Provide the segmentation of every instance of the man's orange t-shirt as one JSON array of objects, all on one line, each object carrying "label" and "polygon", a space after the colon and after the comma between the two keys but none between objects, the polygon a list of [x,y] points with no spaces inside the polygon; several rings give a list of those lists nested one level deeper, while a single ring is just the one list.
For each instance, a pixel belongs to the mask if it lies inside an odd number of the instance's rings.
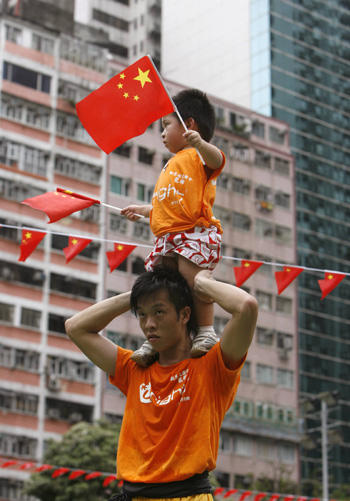
[{"label": "man's orange t-shirt", "polygon": [[219,431],[226,412],[233,402],[240,380],[240,373],[243,363],[235,370],[227,370],[221,355],[220,343],[217,343],[204,357],[193,359],[187,359],[171,366],[165,367],[156,362],[146,369],[142,368],[129,358],[133,352],[119,347],[118,351],[115,376],[110,376],[110,382],[119,388],[127,397],[125,412],[120,436],[117,457],[117,478],[132,482],[161,483],[183,480],[206,470],[210,471],[215,469],[219,443]]},{"label": "man's orange t-shirt", "polygon": [[216,190],[216,180],[225,165],[225,157],[223,153],[223,161],[221,166],[211,172],[209,179],[197,151],[193,147],[179,151],[174,157],[172,157],[161,173],[156,184],[152,200],[152,208],[150,214],[150,226],[153,233],[157,238],[169,233],[180,233],[198,226],[207,227],[215,225],[222,234],[221,222],[214,217],[212,209],[215,200]]}]

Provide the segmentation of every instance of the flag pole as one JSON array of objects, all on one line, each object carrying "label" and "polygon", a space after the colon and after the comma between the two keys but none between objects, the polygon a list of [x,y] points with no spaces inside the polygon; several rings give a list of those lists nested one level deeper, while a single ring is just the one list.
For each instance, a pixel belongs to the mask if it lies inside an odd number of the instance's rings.
[{"label": "flag pole", "polygon": [[[147,56],[152,64],[168,96],[171,101],[175,111],[178,117],[186,132],[188,131],[188,129],[181,115],[178,110],[176,105],[173,100],[171,95],[166,87],[164,82],[161,76],[150,55],[147,55]],[[206,164],[205,163],[199,151],[195,148],[199,157],[204,165]]]},{"label": "flag pole", "polygon": [[[100,202],[100,205],[102,205],[108,208],[110,208],[116,210],[120,212],[122,209],[105,203]],[[135,216],[137,216],[141,218],[142,218],[146,217],[140,214],[135,213]]]}]

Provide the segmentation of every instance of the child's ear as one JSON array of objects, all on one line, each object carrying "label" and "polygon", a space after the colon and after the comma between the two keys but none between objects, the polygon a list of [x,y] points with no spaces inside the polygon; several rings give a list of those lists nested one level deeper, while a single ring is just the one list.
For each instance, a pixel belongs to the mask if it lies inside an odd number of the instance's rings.
[{"label": "child's ear", "polygon": [[196,124],[195,120],[191,117],[189,117],[185,122],[187,128],[191,130],[197,130]]}]

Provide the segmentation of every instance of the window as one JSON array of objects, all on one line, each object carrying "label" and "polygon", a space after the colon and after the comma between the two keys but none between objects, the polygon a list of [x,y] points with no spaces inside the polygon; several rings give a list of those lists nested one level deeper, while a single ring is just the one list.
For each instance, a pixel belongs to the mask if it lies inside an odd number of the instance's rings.
[{"label": "window", "polygon": [[274,169],[276,173],[277,173],[284,176],[289,176],[290,174],[290,162],[287,160],[281,158],[275,157],[274,165]]},{"label": "window", "polygon": [[253,445],[254,443],[252,438],[244,435],[235,435],[234,438],[234,452],[235,454],[248,457],[253,455]]},{"label": "window", "polygon": [[0,409],[14,412],[15,413],[19,413],[36,415],[38,408],[38,396],[30,394],[19,392],[4,390],[0,390]]},{"label": "window", "polygon": [[283,463],[294,463],[295,461],[295,446],[291,444],[285,443],[280,444],[282,443],[278,444],[278,459]]},{"label": "window", "polygon": [[[37,440],[30,438],[26,436],[5,434],[2,434],[0,438],[0,454],[8,456],[18,456],[22,458],[35,458],[36,456]],[[14,499],[19,499],[17,498],[11,498]]]},{"label": "window", "polygon": [[[80,41],[76,38],[71,38],[63,34],[60,37],[60,58],[67,60],[79,65],[91,68],[99,72],[105,73],[107,64],[106,49],[87,43],[84,41]],[[114,50],[118,44],[113,44],[113,48]]]},{"label": "window", "polygon": [[295,388],[294,387],[294,375],[293,371],[279,368],[277,370],[277,385],[283,387],[291,389]]},{"label": "window", "polygon": [[232,437],[230,432],[224,430],[220,430],[219,445],[219,451],[226,452],[230,452],[232,449]]},{"label": "window", "polygon": [[252,124],[252,134],[259,137],[264,138],[265,136],[265,124],[261,122],[257,121],[253,121]]},{"label": "window", "polygon": [[221,223],[222,227],[223,226],[230,224],[231,220],[231,213],[226,209],[222,207],[216,206],[215,207],[215,217],[219,219]]},{"label": "window", "polygon": [[261,364],[257,364],[257,373],[256,378],[259,383],[269,384],[273,384],[274,382],[273,371],[273,367],[271,366]]},{"label": "window", "polygon": [[113,153],[126,158],[130,158],[131,154],[131,144],[125,143],[122,144],[122,145],[115,149],[112,153]]},{"label": "window", "polygon": [[281,207],[283,207],[289,209],[290,207],[291,198],[289,194],[281,192],[282,191],[277,191],[275,194],[275,204]]},{"label": "window", "polygon": [[255,165],[262,168],[270,169],[271,167],[271,158],[269,154],[259,150],[256,150],[255,153]]},{"label": "window", "polygon": [[12,118],[12,119],[21,120],[23,116],[23,102],[17,98],[10,96],[6,95],[2,95],[2,101],[1,105],[2,111],[5,117]]},{"label": "window", "polygon": [[122,216],[115,214],[111,213],[109,219],[109,228],[110,230],[118,233],[125,234],[127,233],[128,224],[128,220]]},{"label": "window", "polygon": [[256,185],[255,190],[255,199],[264,201],[269,202],[271,202],[273,197],[272,196],[272,191],[270,187],[262,185]]},{"label": "window", "polygon": [[100,184],[101,174],[102,168],[99,166],[79,161],[72,158],[56,155],[55,160],[55,172],[65,176],[72,177],[84,181],[95,184]]},{"label": "window", "polygon": [[46,93],[50,93],[51,77],[11,63],[4,61],[3,66],[3,78],[14,83],[22,85]]},{"label": "window", "polygon": [[148,148],[139,147],[138,150],[138,161],[144,163],[148,165],[152,165],[153,163],[154,151],[147,149]]},{"label": "window", "polygon": [[65,327],[64,322],[65,324],[66,317],[57,314],[51,313],[49,313],[48,320],[48,330],[52,332],[66,334]]},{"label": "window", "polygon": [[145,260],[140,257],[137,257],[133,260],[132,265],[132,273],[138,275],[142,274],[145,270],[144,261]]},{"label": "window", "polygon": [[149,240],[152,236],[152,234],[148,223],[135,222],[137,223],[133,225],[133,236],[140,239]]},{"label": "window", "polygon": [[288,298],[280,297],[282,296],[277,296],[276,301],[276,312],[282,313],[287,315],[291,315],[292,313],[292,300]]},{"label": "window", "polygon": [[250,251],[249,253],[247,250],[234,247],[233,250],[233,257],[235,257],[244,260],[250,260],[252,256]]},{"label": "window", "polygon": [[45,279],[45,276],[42,270],[22,266],[17,264],[4,261],[0,261],[0,279],[8,281],[20,282],[22,285],[31,286],[36,286],[41,287]]},{"label": "window", "polygon": [[274,228],[272,223],[271,222],[260,219],[256,218],[258,219],[255,219],[255,231],[256,235],[265,238],[272,238],[274,233]]},{"label": "window", "polygon": [[233,191],[240,194],[247,196],[251,195],[250,194],[251,182],[250,180],[233,177]]},{"label": "window", "polygon": [[250,158],[250,153],[249,148],[245,145],[238,143],[234,143],[231,148],[230,156],[231,158],[241,162],[249,162]]},{"label": "window", "polygon": [[21,325],[31,327],[38,329],[40,328],[41,314],[41,312],[27,308],[22,308],[21,311]]},{"label": "window", "polygon": [[68,114],[58,113],[57,118],[56,127],[59,134],[81,141],[91,144],[95,144],[92,139],[82,125],[80,121],[77,116]]},{"label": "window", "polygon": [[50,39],[37,34],[33,33],[32,38],[32,47],[34,50],[46,53],[52,55],[54,51],[54,41]]},{"label": "window", "polygon": [[290,245],[292,240],[292,235],[291,228],[286,227],[282,226],[276,225],[275,232],[275,238],[276,242],[285,245]]},{"label": "window", "polygon": [[46,398],[46,417],[53,419],[57,419],[70,422],[74,422],[82,420],[88,422],[92,422],[93,409],[90,405],[78,404],[71,401],[67,402],[63,400],[59,400],[50,398]]},{"label": "window", "polygon": [[273,461],[275,458],[275,447],[273,443],[271,441],[262,439],[258,439],[257,444],[257,457],[260,459]]},{"label": "window", "polygon": [[153,187],[148,187],[144,184],[138,183],[137,186],[137,199],[140,201],[146,202],[150,204],[152,200],[153,192]]},{"label": "window", "polygon": [[234,212],[233,211],[233,216],[232,225],[237,228],[241,229],[245,231],[249,231],[251,226],[252,221],[250,216],[242,213]]},{"label": "window", "polygon": [[3,322],[9,323],[13,324],[14,310],[14,305],[12,305],[4,303],[0,303],[0,321]]},{"label": "window", "polygon": [[263,327],[257,327],[257,335],[256,340],[257,338],[257,343],[263,345],[268,346],[272,346],[274,342],[274,339],[275,331],[271,329],[261,328]]},{"label": "window", "polygon": [[261,291],[257,290],[259,291],[256,291],[256,298],[261,309],[267,311],[272,311],[272,294]]},{"label": "window", "polygon": [[218,188],[222,188],[228,190],[232,189],[231,188],[231,181],[232,179],[230,175],[222,173],[217,179],[217,186]]},{"label": "window", "polygon": [[96,293],[97,285],[94,283],[82,280],[80,280],[69,275],[64,276],[53,273],[51,273],[50,282],[50,287],[51,291],[57,292],[90,299],[96,299]]},{"label": "window", "polygon": [[243,378],[250,379],[251,377],[251,363],[250,361],[246,361],[244,364],[243,369],[242,367],[241,375]]},{"label": "window", "polygon": [[14,26],[6,24],[5,27],[5,39],[16,44],[21,45],[22,43],[22,30]]},{"label": "window", "polygon": [[129,22],[115,16],[108,14],[107,13],[94,8],[93,11],[93,19],[101,22],[108,25],[126,32],[129,31]]},{"label": "window", "polygon": [[48,356],[48,370],[50,375],[53,375],[71,380],[83,381],[86,382],[94,382],[95,369],[93,365],[89,362],[82,362],[68,359],[63,357]]},{"label": "window", "polygon": [[284,144],[285,136],[285,131],[281,130],[271,126],[269,129],[269,134],[270,140],[278,144]]},{"label": "window", "polygon": [[130,181],[126,179],[117,176],[111,175],[110,180],[110,190],[113,194],[114,193],[128,197],[129,195],[130,185]]},{"label": "window", "polygon": [[277,346],[278,348],[290,350],[293,349],[294,342],[293,339],[293,335],[286,333],[282,332],[278,332],[277,335]]}]

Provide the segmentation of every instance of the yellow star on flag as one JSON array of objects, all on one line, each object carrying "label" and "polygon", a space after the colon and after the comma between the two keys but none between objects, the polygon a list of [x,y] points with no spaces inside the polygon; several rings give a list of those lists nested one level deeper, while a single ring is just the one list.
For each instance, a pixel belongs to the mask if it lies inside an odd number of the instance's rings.
[{"label": "yellow star on flag", "polygon": [[123,246],[122,245],[118,245],[117,250],[121,251],[123,248]]},{"label": "yellow star on flag", "polygon": [[26,239],[30,239],[32,235],[31,233],[27,232],[25,235]]},{"label": "yellow star on flag", "polygon": [[133,79],[136,80],[140,81],[142,88],[143,88],[146,82],[148,82],[152,83],[152,82],[148,76],[150,70],[148,68],[148,70],[144,72],[139,68],[138,67],[139,75]]},{"label": "yellow star on flag", "polygon": [[284,271],[289,272],[292,270],[289,268],[288,268]]},{"label": "yellow star on flag", "polygon": [[123,73],[118,76],[122,79],[126,78],[125,77],[125,74]]},{"label": "yellow star on flag", "polygon": [[244,267],[249,267],[250,265],[250,263],[244,263]]},{"label": "yellow star on flag", "polygon": [[118,86],[119,89],[122,89],[123,88],[123,84],[121,83],[119,83]]},{"label": "yellow star on flag", "polygon": [[327,278],[330,280],[334,278],[333,275],[330,274],[330,276],[329,274]]},{"label": "yellow star on flag", "polygon": [[135,101],[138,101],[140,99],[138,95],[135,95],[134,98]]},{"label": "yellow star on flag", "polygon": [[78,239],[73,239],[72,242],[73,246],[74,245],[78,243]]},{"label": "yellow star on flag", "polygon": [[129,95],[126,91],[123,95],[124,98],[128,98],[129,96]]}]

